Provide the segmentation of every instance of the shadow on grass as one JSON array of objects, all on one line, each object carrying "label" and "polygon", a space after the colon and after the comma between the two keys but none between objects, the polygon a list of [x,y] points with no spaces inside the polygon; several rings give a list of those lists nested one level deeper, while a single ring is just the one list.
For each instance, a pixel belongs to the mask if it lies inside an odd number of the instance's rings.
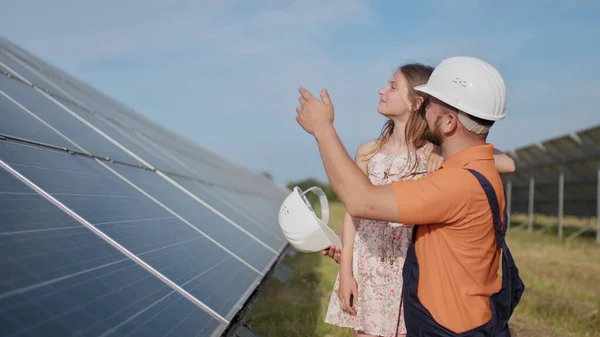
[{"label": "shadow on grass", "polygon": [[278,336],[317,336],[318,325],[324,318],[324,313],[322,312],[323,286],[322,276],[319,267],[323,262],[323,258],[319,253],[308,254],[298,253],[294,256],[287,256],[283,263],[293,269],[293,273],[287,283],[281,283],[275,276],[270,280],[248,316],[250,328],[263,337]]}]

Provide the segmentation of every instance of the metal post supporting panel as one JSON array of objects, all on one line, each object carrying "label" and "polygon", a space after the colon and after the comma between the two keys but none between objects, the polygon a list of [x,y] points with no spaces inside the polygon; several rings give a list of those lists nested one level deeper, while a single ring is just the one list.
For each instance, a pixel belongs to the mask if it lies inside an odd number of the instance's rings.
[{"label": "metal post supporting panel", "polygon": [[564,173],[561,168],[559,175],[558,209],[558,235],[559,239],[563,239],[563,223],[564,201]]},{"label": "metal post supporting panel", "polygon": [[531,232],[533,231],[533,222],[534,202],[534,189],[535,181],[534,177],[530,177],[529,186],[529,196],[528,200],[529,204],[528,211],[528,231]]}]

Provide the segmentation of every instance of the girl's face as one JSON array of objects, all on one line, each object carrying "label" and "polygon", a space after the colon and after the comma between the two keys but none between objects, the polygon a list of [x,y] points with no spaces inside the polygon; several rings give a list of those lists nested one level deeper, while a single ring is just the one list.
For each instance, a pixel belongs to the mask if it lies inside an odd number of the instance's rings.
[{"label": "girl's face", "polygon": [[409,90],[407,82],[401,72],[396,72],[385,87],[379,91],[380,97],[379,105],[377,109],[380,114],[389,118],[395,119],[404,117],[407,118],[412,109],[412,104],[409,98]]}]

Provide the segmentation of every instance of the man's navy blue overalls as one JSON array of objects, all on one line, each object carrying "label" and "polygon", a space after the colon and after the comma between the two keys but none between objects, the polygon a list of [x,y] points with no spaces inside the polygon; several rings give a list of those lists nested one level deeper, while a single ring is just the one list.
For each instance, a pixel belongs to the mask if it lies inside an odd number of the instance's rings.
[{"label": "man's navy blue overalls", "polygon": [[501,220],[499,206],[495,191],[489,181],[479,172],[469,169],[472,174],[476,177],[486,193],[493,216],[493,224],[495,228],[495,234],[498,245],[502,250],[502,287],[500,291],[490,297],[492,316],[491,320],[484,325],[462,333],[455,333],[442,326],[435,321],[428,310],[422,305],[417,295],[417,289],[419,277],[419,267],[415,252],[414,245],[417,229],[413,234],[413,239],[408,251],[403,271],[404,283],[403,298],[406,324],[408,337],[510,337],[508,321],[514,309],[520,300],[525,287],[521,279],[509,249],[505,242],[507,216],[505,207],[504,214],[504,221]]}]

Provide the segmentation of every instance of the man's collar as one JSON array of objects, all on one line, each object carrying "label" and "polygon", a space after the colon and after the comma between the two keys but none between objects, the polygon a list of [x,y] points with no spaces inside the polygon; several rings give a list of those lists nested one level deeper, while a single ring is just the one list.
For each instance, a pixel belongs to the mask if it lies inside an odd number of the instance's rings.
[{"label": "man's collar", "polygon": [[464,167],[470,163],[474,161],[481,160],[493,160],[493,150],[494,148],[492,144],[486,144],[482,145],[472,146],[462,150],[448,158],[443,162],[442,167],[448,168],[451,167]]}]

